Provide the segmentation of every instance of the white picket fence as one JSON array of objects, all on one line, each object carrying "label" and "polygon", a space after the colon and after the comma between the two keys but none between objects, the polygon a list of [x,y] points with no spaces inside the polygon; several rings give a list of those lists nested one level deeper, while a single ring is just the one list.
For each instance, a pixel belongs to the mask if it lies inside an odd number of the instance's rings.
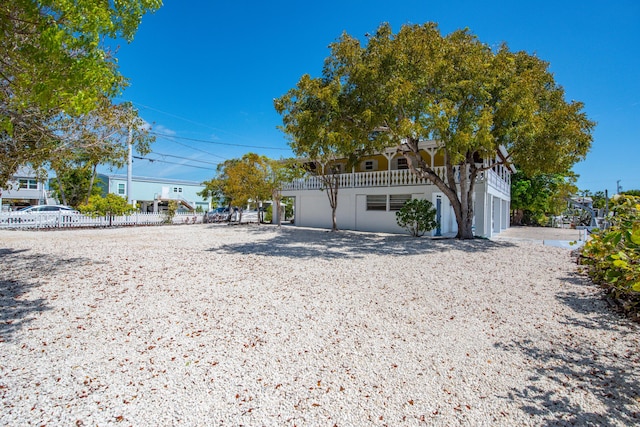
[{"label": "white picket fence", "polygon": [[[0,228],[21,229],[71,228],[80,227],[99,227],[122,226],[151,225],[158,225],[167,224],[167,216],[162,213],[143,213],[139,212],[128,215],[108,217],[103,216],[95,217],[74,213],[63,212],[43,213],[33,214],[17,212],[2,212],[0,215]],[[171,224],[191,224],[202,223],[202,214],[177,213],[172,220]]]}]

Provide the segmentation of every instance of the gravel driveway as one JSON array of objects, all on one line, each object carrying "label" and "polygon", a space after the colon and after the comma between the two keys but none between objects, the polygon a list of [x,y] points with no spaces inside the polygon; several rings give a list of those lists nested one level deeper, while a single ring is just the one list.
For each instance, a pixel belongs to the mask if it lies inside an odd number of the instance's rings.
[{"label": "gravel driveway", "polygon": [[0,231],[0,425],[267,426],[449,426],[632,425],[640,423],[640,349],[637,326],[611,312],[598,289],[578,273],[570,251],[523,241],[455,241],[349,232],[332,233],[302,229],[199,224],[194,225],[40,232]]}]

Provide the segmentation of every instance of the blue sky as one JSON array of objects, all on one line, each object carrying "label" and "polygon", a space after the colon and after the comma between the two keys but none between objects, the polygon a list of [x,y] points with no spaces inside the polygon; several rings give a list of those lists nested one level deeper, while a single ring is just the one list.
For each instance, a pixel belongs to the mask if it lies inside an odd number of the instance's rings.
[{"label": "blue sky", "polygon": [[592,148],[585,161],[576,165],[573,170],[580,175],[578,186],[582,190],[615,192],[618,179],[622,189],[640,189],[640,2],[636,0],[582,1],[565,0],[516,2],[512,1],[352,0],[313,2],[239,0],[231,3],[209,0],[165,0],[165,5],[154,14],[145,16],[132,43],[120,45],[117,54],[121,73],[129,79],[130,85],[117,100],[133,102],[143,119],[153,124],[154,132],[167,136],[158,137],[150,155],[155,161],[136,159],[133,166],[133,175],[205,181],[215,175],[215,163],[252,151],[274,158],[290,156],[286,136],[275,127],[281,124],[281,118],[273,109],[273,100],[294,86],[304,73],[319,76],[324,59],[329,55],[328,45],[345,32],[363,39],[365,33],[374,31],[383,22],[389,22],[396,33],[404,23],[419,24],[436,21],[444,35],[465,26],[483,42],[497,46],[506,41],[511,50],[524,50],[548,61],[558,83],[564,87],[567,99],[584,101],[586,114],[597,123]]}]

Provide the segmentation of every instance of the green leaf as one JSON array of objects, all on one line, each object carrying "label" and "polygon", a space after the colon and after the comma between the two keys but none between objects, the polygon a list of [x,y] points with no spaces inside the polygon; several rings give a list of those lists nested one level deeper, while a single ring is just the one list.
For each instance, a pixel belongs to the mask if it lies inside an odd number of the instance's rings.
[{"label": "green leaf", "polygon": [[633,223],[632,232],[630,238],[630,239],[634,244],[639,245],[640,245],[640,222],[635,222]]},{"label": "green leaf", "polygon": [[620,268],[627,268],[628,266],[627,262],[622,260],[618,260],[620,259],[613,261],[613,265]]}]

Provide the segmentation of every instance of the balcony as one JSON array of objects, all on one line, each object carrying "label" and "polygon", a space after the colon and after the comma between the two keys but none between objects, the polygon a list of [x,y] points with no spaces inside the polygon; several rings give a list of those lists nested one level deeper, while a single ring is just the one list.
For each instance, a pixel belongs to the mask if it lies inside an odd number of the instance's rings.
[{"label": "balcony", "polygon": [[[411,186],[420,185],[433,185],[429,180],[417,177],[409,170],[387,170],[383,171],[361,172],[337,174],[339,188],[359,188],[382,187]],[[488,177],[488,185],[507,195],[510,195],[510,174],[502,172],[500,175],[492,169],[490,169],[479,174],[475,182],[483,182]],[[323,182],[318,176],[310,176],[310,177],[298,179],[283,186],[282,191],[320,190],[326,187]],[[445,167],[435,167],[434,169],[440,178],[445,179]],[[459,174],[456,167],[455,172],[458,181]]]}]

